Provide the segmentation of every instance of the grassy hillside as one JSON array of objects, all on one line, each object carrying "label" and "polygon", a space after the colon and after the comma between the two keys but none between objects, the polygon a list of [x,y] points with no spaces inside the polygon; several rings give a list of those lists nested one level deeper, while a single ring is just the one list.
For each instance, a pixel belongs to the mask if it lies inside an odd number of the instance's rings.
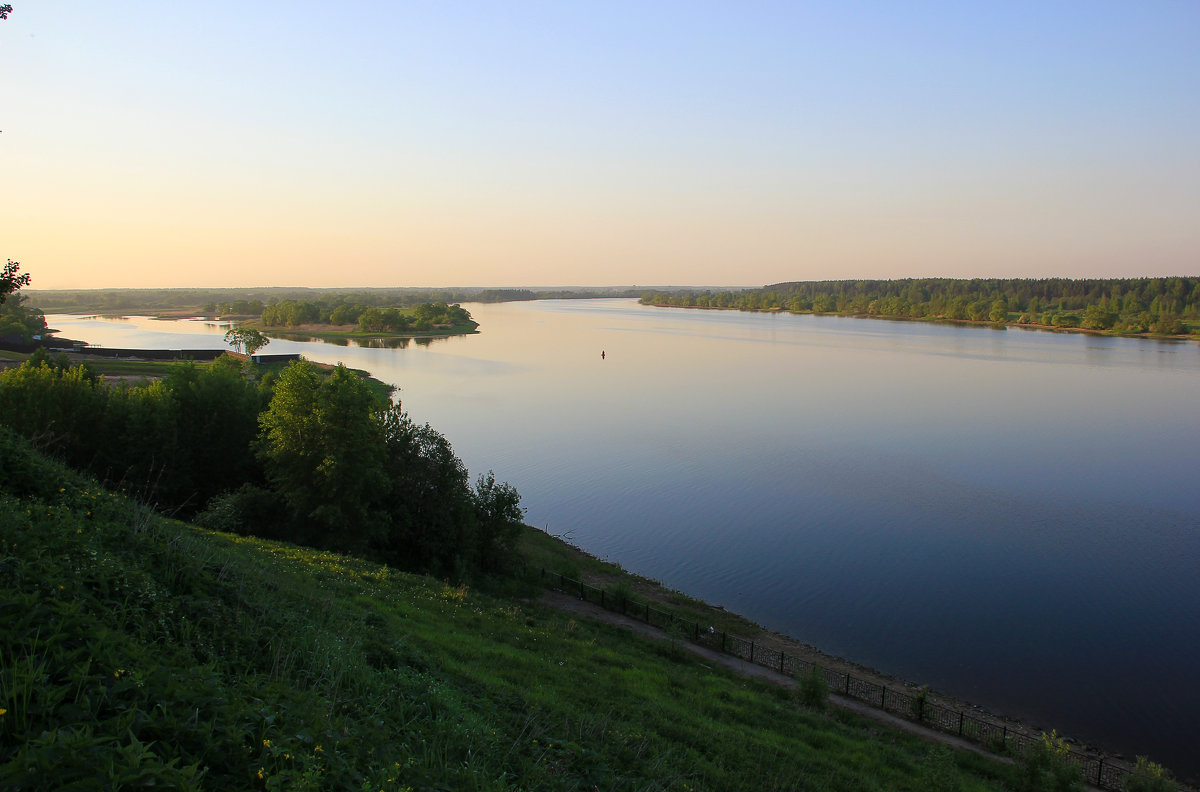
[{"label": "grassy hillside", "polygon": [[0,434],[0,722],[0,789],[116,789],[147,785],[188,789],[495,790],[727,790],[814,789],[855,790],[1004,789],[1014,770],[972,755],[951,753],[846,714],[805,709],[787,692],[703,666],[672,642],[648,642],[608,625],[580,622],[522,599],[496,597],[336,555],[202,530],[163,518],[35,454],[22,441]]}]

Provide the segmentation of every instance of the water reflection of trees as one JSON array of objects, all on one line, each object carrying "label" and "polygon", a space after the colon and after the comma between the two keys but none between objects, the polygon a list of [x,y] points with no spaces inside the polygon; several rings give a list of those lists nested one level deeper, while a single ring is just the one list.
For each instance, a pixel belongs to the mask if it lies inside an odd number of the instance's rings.
[{"label": "water reflection of trees", "polygon": [[427,347],[436,341],[448,341],[448,335],[439,337],[426,337],[378,338],[358,339],[354,340],[358,346],[372,348],[405,349],[412,343],[422,347]]},{"label": "water reflection of trees", "polygon": [[409,337],[383,337],[361,338],[337,337],[323,337],[293,333],[289,333],[286,337],[290,340],[301,342],[320,343],[341,346],[351,346],[380,349],[406,349],[411,343],[423,347],[427,347],[434,343],[448,340],[451,336]]}]

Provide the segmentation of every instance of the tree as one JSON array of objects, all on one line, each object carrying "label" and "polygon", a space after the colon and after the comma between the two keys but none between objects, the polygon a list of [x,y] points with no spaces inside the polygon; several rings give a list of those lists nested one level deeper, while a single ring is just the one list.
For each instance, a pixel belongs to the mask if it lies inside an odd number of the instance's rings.
[{"label": "tree", "polygon": [[258,417],[261,430],[257,451],[271,485],[288,506],[294,533],[289,539],[310,545],[345,551],[362,551],[384,526],[375,505],[381,500],[388,483],[384,468],[384,436],[374,412],[376,402],[363,380],[340,364],[329,379],[323,382],[313,365],[302,361],[289,365],[280,376],[268,409]]},{"label": "tree", "polygon": [[8,19],[8,14],[12,12],[12,8],[11,4],[0,5],[0,20]]},{"label": "tree", "polygon": [[224,340],[233,346],[236,352],[244,349],[246,355],[252,355],[257,351],[270,343],[270,339],[258,330],[253,328],[239,327],[230,330],[225,334]]},{"label": "tree", "polygon": [[526,510],[520,506],[521,495],[513,486],[505,482],[496,483],[493,472],[489,471],[487,475],[479,477],[473,496],[476,518],[477,565],[485,571],[497,570],[514,553]]},{"label": "tree", "polygon": [[[20,264],[9,259],[0,276],[0,305],[4,302],[10,294],[29,284],[31,276],[27,273],[18,275]],[[0,6],[0,12],[7,8],[11,10],[11,6]],[[1,14],[0,18],[5,18]]]},{"label": "tree", "polygon": [[258,433],[258,416],[263,404],[257,385],[247,380],[242,374],[239,361],[229,355],[223,355],[210,366],[200,367],[190,361],[172,364],[163,380],[172,394],[179,449],[171,464],[180,470],[187,489],[181,496],[190,499],[186,513],[202,506],[218,493],[233,490],[245,482],[257,482],[260,477],[251,447]]},{"label": "tree", "polygon": [[386,449],[385,466],[389,481],[385,506],[389,523],[387,534],[377,540],[375,550],[381,560],[393,565],[440,574],[460,573],[474,566],[475,507],[466,467],[456,455],[447,439],[427,424],[417,425],[396,403],[381,416]]}]

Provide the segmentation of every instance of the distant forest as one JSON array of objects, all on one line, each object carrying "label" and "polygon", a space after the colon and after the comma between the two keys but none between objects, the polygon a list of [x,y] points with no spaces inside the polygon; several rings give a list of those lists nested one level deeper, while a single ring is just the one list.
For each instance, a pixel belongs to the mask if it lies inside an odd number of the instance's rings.
[{"label": "distant forest", "polygon": [[227,316],[260,316],[265,307],[290,301],[301,302],[361,305],[366,308],[413,307],[423,303],[500,302],[540,299],[557,299],[603,297],[638,297],[642,292],[637,289],[615,288],[540,289],[516,288],[380,288],[326,289],[290,287],[206,289],[198,288],[156,289],[44,290],[26,290],[31,305],[47,313],[91,312],[113,314],[136,312],[186,315]]},{"label": "distant forest", "polygon": [[750,290],[721,292],[685,290],[643,293],[641,302],[648,305],[805,313],[827,313],[913,319],[1027,324],[1132,334],[1149,333],[1172,335],[1196,333],[1200,322],[1200,278],[1190,277],[1120,279],[922,279],[785,282]]}]

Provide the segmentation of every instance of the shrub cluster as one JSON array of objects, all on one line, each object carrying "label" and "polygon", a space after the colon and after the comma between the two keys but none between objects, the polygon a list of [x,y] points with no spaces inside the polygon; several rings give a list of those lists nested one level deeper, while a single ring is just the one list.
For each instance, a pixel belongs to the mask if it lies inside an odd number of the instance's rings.
[{"label": "shrub cluster", "polygon": [[194,518],[205,527],[287,540],[315,547],[350,552],[405,568],[461,578],[497,570],[511,554],[523,515],[517,490],[488,473],[472,486],[466,468],[441,433],[413,422],[397,404],[379,402],[361,377],[339,365],[329,376],[303,360],[284,369],[278,378],[256,376],[257,368],[227,356],[204,368],[188,362],[170,366],[164,379],[143,385],[111,387],[84,368],[38,358],[0,374],[0,421],[71,465],[173,513]]}]

